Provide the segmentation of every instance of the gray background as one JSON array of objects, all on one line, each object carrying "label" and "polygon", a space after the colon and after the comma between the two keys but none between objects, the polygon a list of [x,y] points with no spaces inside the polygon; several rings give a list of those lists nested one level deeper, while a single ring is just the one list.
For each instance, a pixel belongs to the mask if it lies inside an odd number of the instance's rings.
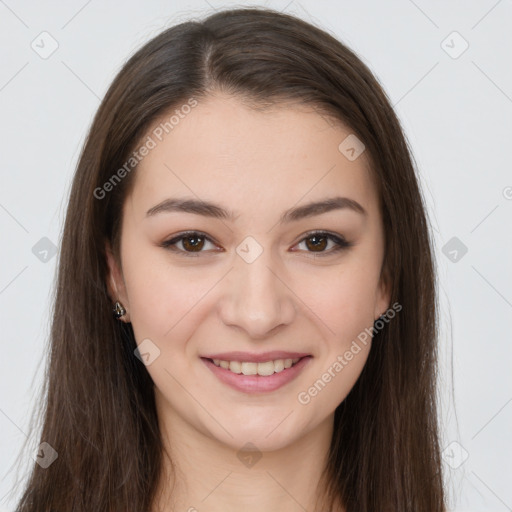
[{"label": "gray background", "polygon": [[[269,7],[295,14],[322,27],[350,46],[376,74],[394,104],[415,155],[434,230],[439,271],[441,315],[440,374],[444,458],[453,511],[512,511],[512,435],[511,323],[512,319],[512,174],[510,164],[512,125],[512,1],[356,1],[282,0],[266,2]],[[52,250],[58,242],[71,178],[85,134],[100,101],[116,72],[132,52],[166,27],[228,6],[265,4],[261,2],[181,1],[99,1],[37,2],[0,0],[0,45],[3,51],[0,72],[1,153],[0,224],[1,233],[0,306],[2,333],[2,355],[0,363],[0,512],[13,510],[13,501],[6,500],[16,471],[25,472],[32,459],[19,457],[19,449],[27,436],[30,414],[43,378],[42,352],[48,336],[50,297],[57,258]]]}]

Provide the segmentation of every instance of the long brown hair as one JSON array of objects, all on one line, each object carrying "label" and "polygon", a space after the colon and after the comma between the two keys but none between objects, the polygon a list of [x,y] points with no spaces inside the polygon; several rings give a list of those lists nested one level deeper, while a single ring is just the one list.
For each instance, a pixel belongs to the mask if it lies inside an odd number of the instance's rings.
[{"label": "long brown hair", "polygon": [[365,145],[379,199],[385,231],[386,249],[382,272],[391,282],[391,303],[398,302],[404,310],[374,335],[374,342],[362,374],[346,399],[337,407],[330,453],[326,470],[330,503],[341,502],[350,511],[434,512],[446,510],[440,457],[436,386],[438,314],[432,242],[426,210],[409,147],[390,101],[369,68],[346,46],[322,30],[294,16],[255,7],[220,11],[200,21],[189,21],[165,30],[138,50],[119,71],[95,115],[74,176],[61,243],[45,386],[42,392],[40,442],[47,442],[59,456],[46,470],[34,463],[17,508],[18,512],[147,511],[152,506],[162,465],[162,445],[153,392],[153,383],[144,365],[133,355],[136,345],[131,325],[113,319],[107,284],[106,241],[110,242],[118,261],[121,209],[136,170],[136,165],[114,183],[112,176],[128,162],[154,122],[176,107],[205,98],[213,91],[226,92],[261,110],[290,101],[314,107],[318,112],[349,127]]}]

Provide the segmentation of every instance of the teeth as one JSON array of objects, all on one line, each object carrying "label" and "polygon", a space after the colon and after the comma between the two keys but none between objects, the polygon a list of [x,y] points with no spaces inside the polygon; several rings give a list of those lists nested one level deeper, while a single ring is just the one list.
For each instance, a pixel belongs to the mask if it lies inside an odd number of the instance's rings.
[{"label": "teeth", "polygon": [[274,363],[273,361],[270,361],[266,362],[261,362],[257,364],[257,371],[258,375],[267,376],[272,375],[274,372]]},{"label": "teeth", "polygon": [[253,362],[227,361],[217,359],[213,359],[214,364],[223,368],[228,369],[234,373],[238,374],[268,376],[283,371],[299,361],[299,357],[292,359],[281,359],[272,361],[260,362],[259,363]]},{"label": "teeth", "polygon": [[281,372],[284,368],[284,360],[278,360],[274,361],[274,370],[277,374],[277,372]]},{"label": "teeth", "polygon": [[237,374],[243,373],[242,372],[242,366],[240,362],[236,361],[231,361],[229,364],[229,369],[233,372]]},{"label": "teeth", "polygon": [[244,375],[254,375],[258,374],[258,368],[259,364],[258,363],[250,362],[242,362],[241,365],[241,370]]}]

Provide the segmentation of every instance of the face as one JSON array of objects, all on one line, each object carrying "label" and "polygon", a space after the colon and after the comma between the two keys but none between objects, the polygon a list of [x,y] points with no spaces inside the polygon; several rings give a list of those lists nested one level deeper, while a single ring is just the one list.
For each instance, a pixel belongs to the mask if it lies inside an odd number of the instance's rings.
[{"label": "face", "polygon": [[362,344],[360,335],[389,307],[389,297],[380,278],[384,252],[384,237],[376,192],[371,181],[365,153],[350,161],[337,147],[352,131],[329,123],[311,108],[293,106],[264,113],[253,111],[231,96],[215,96],[198,104],[160,141],[149,133],[157,143],[137,167],[134,186],[124,205],[119,268],[110,256],[111,281],[117,290],[112,295],[120,299],[128,312],[123,320],[130,321],[147,369],[154,382],[159,418],[165,418],[238,449],[250,440],[261,450],[275,450],[301,438],[329,419],[359,378],[371,347],[371,338]]}]

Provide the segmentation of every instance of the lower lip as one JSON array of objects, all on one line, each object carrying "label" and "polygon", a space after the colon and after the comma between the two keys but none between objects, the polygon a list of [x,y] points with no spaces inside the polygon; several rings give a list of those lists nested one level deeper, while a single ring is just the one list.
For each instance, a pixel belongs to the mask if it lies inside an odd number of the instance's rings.
[{"label": "lower lip", "polygon": [[296,364],[291,367],[269,376],[251,375],[237,374],[221,367],[216,366],[210,359],[201,358],[206,365],[218,378],[222,382],[239,391],[247,393],[258,393],[275,391],[291,381],[298,375],[309,362],[312,357],[306,356],[299,360]]}]

